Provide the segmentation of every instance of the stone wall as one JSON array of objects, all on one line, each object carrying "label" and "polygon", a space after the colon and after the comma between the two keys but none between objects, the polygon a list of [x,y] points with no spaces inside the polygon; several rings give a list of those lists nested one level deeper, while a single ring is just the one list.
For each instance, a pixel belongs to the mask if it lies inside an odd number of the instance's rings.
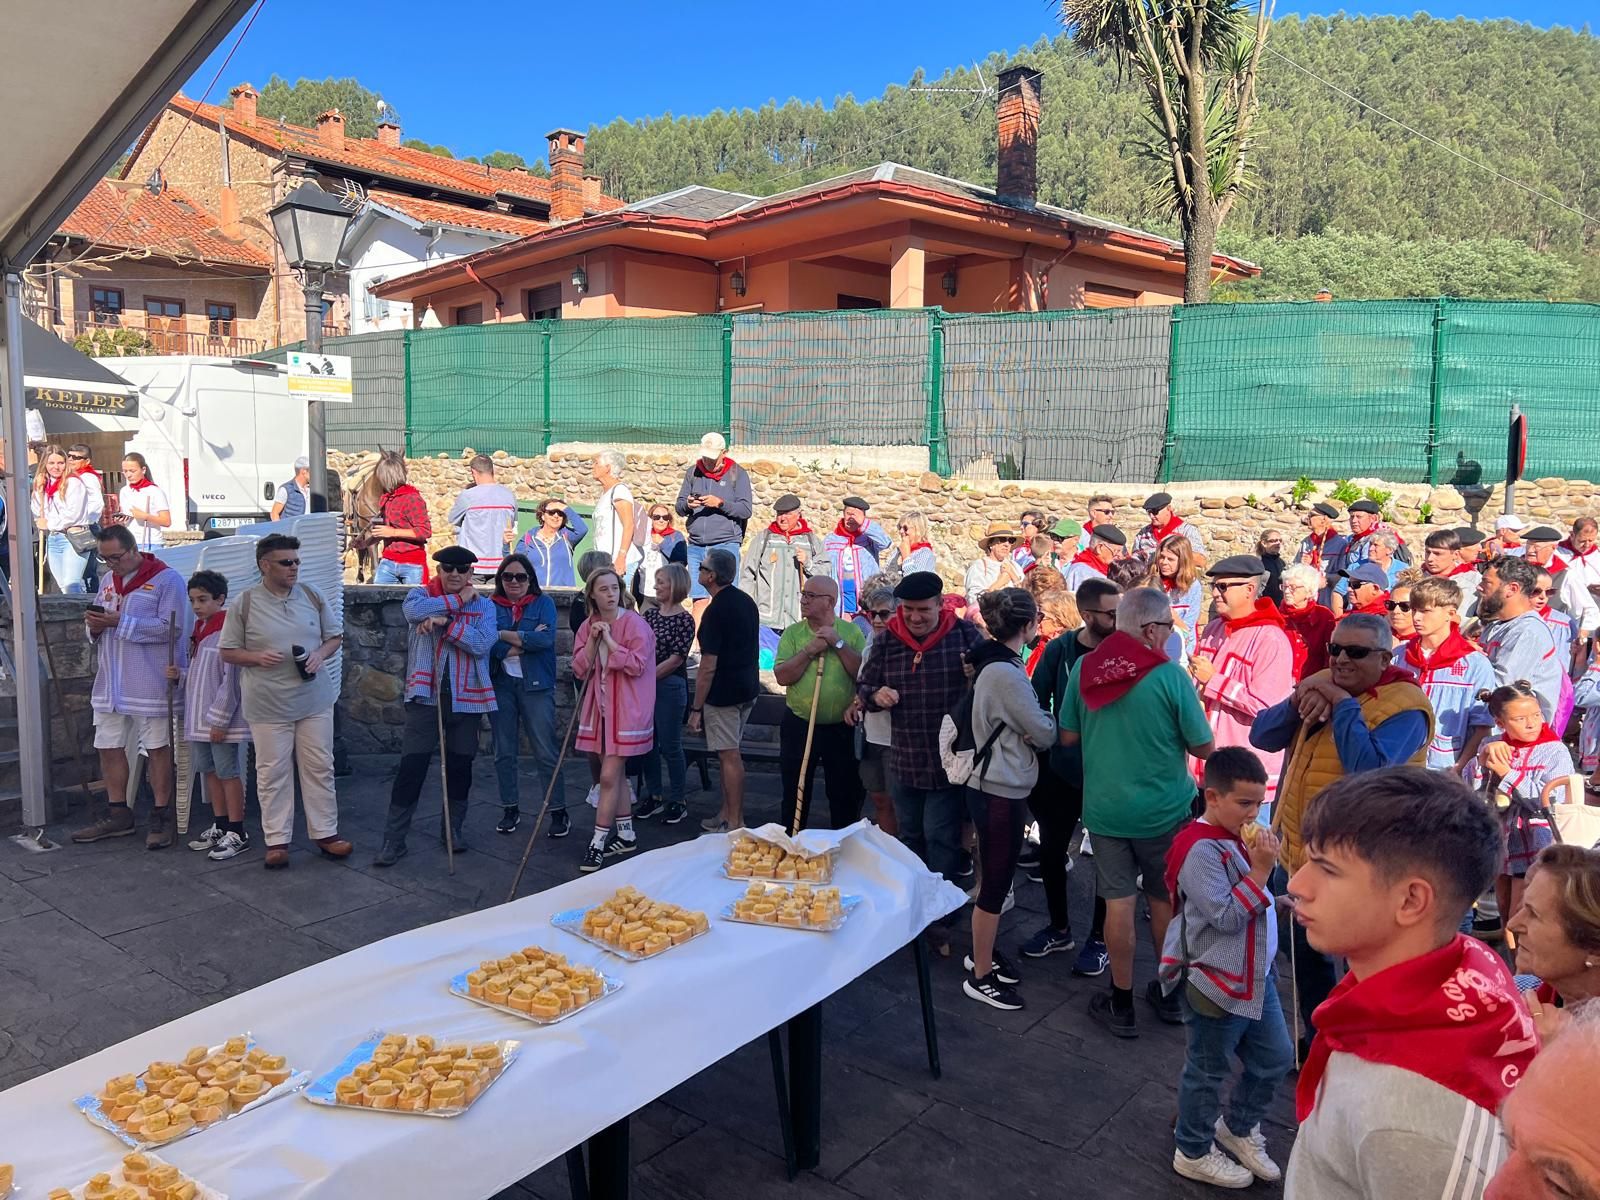
[{"label": "stone wall", "polygon": [[[989,519],[1015,521],[1023,508],[1040,507],[1054,517],[1082,518],[1090,495],[1104,492],[1117,500],[1116,523],[1130,536],[1147,521],[1138,503],[1157,488],[1150,485],[1101,485],[943,479],[933,473],[867,469],[828,461],[825,447],[815,459],[793,456],[788,462],[757,458],[744,463],[752,477],[757,509],[749,528],[752,534],[772,520],[771,504],[786,491],[799,495],[811,526],[823,533],[834,526],[842,496],[859,493],[873,505],[872,515],[890,529],[901,514],[916,509],[928,516],[941,573],[954,586],[977,555],[976,541]],[[1296,505],[1291,482],[1171,484],[1178,510],[1199,526],[1213,558],[1252,549],[1258,536],[1271,527],[1283,532],[1290,553],[1303,535],[1299,522],[1306,506],[1331,497],[1335,481],[1315,481],[1315,492]],[[1387,494],[1386,509],[1419,558],[1422,540],[1432,528],[1473,524],[1490,531],[1503,505],[1503,488],[1389,484],[1375,478],[1351,482]],[[590,457],[583,453],[559,452],[547,457],[521,459],[497,452],[499,478],[528,502],[552,495],[591,504],[600,490],[589,475]],[[1533,522],[1568,526],[1576,516],[1600,511],[1593,484],[1585,480],[1542,479],[1517,485],[1515,508]],[[471,482],[466,463],[477,451],[466,449],[461,455],[409,460],[411,482],[427,497],[433,521],[435,550],[454,541],[445,516],[456,495]],[[683,453],[629,453],[625,479],[639,501],[674,501],[691,458]],[[374,455],[329,455],[345,471]]]}]

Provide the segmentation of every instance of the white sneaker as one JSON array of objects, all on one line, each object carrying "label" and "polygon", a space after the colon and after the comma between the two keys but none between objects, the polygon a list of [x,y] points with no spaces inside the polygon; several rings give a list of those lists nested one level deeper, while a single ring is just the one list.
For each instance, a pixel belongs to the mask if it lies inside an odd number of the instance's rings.
[{"label": "white sneaker", "polygon": [[224,831],[216,824],[214,824],[188,843],[188,848],[193,851],[208,851],[215,847],[224,835]]},{"label": "white sneaker", "polygon": [[599,801],[599,785],[596,784],[591,786],[586,796],[586,803],[592,808],[597,810]]},{"label": "white sneaker", "polygon": [[1002,905],[1001,912],[1002,915],[1015,907],[1015,903],[1014,886],[1008,890]]},{"label": "white sneaker", "polygon": [[1250,1186],[1255,1178],[1251,1171],[1230,1159],[1214,1146],[1202,1158],[1191,1158],[1178,1149],[1174,1149],[1173,1168],[1176,1173],[1186,1178],[1219,1187],[1231,1189],[1242,1189]]},{"label": "white sneaker", "polygon": [[1268,1154],[1265,1139],[1259,1123],[1244,1137],[1234,1135],[1228,1128],[1224,1119],[1219,1116],[1215,1126],[1215,1141],[1225,1149],[1258,1179],[1274,1183],[1282,1178],[1282,1171]]},{"label": "white sneaker", "polygon": [[248,847],[245,839],[235,832],[230,830],[221,835],[216,845],[207,855],[208,859],[216,861],[225,861],[242,853]]},{"label": "white sneaker", "polygon": [[1092,857],[1093,851],[1090,838],[1090,834],[1085,830],[1080,844],[1079,853],[1081,855]]}]

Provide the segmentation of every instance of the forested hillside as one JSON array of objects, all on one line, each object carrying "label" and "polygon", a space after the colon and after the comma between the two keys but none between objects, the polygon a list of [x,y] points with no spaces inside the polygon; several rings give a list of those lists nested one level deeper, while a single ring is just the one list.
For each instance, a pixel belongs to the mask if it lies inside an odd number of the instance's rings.
[{"label": "forested hillside", "polygon": [[[1600,216],[1600,38],[1513,23],[1342,17],[1276,21],[1262,70],[1257,189],[1230,217],[1219,248],[1255,258],[1268,269],[1263,279],[1231,293],[1236,298],[1303,297],[1326,285],[1342,298],[1436,293],[1600,300],[1600,226],[1466,163],[1341,96],[1334,85],[1459,152],[1578,210]],[[917,87],[973,88],[979,80],[969,67],[930,78],[919,75],[871,100],[791,101],[762,108],[614,123],[590,129],[587,168],[602,175],[606,192],[634,200],[696,181],[764,195],[886,159],[986,184],[995,178],[994,102],[974,94],[914,92]],[[1147,203],[1150,169],[1138,146],[1147,128],[1136,92],[1062,37],[981,62],[985,82],[1015,61],[1045,72],[1039,169],[1041,199],[1152,228],[1170,227]]]}]

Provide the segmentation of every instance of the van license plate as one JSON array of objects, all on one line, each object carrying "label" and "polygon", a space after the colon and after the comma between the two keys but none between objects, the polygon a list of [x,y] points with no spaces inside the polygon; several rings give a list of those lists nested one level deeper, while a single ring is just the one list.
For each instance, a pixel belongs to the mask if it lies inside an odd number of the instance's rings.
[{"label": "van license plate", "polygon": [[211,518],[208,522],[208,528],[215,529],[236,528],[257,523],[263,518],[256,516],[220,516]]}]

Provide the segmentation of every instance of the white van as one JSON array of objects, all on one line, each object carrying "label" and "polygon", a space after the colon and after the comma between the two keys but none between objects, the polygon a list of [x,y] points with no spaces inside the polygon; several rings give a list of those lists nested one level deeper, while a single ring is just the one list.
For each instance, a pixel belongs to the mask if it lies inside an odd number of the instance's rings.
[{"label": "white van", "polygon": [[108,485],[121,486],[121,456],[136,451],[145,454],[153,478],[174,502],[174,527],[199,530],[233,528],[267,519],[278,488],[292,478],[294,460],[308,452],[306,402],[288,396],[285,366],[253,360],[195,356],[130,356],[96,360],[134,385],[140,391],[137,418],[50,411],[45,417],[52,441],[84,441],[92,447],[96,466],[107,475]]}]

